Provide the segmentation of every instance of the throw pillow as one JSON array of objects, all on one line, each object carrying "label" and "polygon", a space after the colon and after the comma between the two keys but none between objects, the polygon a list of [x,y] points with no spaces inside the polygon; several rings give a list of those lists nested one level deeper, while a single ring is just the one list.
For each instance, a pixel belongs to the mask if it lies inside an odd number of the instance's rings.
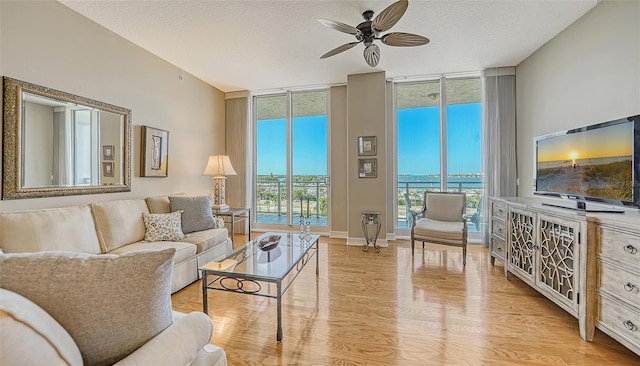
[{"label": "throw pillow", "polygon": [[144,238],[145,241],[173,241],[185,239],[181,226],[182,218],[181,220],[182,212],[181,210],[167,214],[148,214],[144,213],[142,214],[146,230]]},{"label": "throw pillow", "polygon": [[171,299],[171,278],[175,249],[171,248],[160,251],[138,251],[118,256],[109,254],[97,255],[69,252],[46,252],[5,254],[0,257],[0,286],[30,299],[54,318],[71,336],[79,348],[85,365],[112,365],[134,351],[172,324]]},{"label": "throw pillow", "polygon": [[212,209],[212,199],[210,195],[206,196],[190,197],[169,196],[170,206],[172,212],[182,210],[182,230],[185,235],[192,232],[216,228],[216,223],[213,216]]}]

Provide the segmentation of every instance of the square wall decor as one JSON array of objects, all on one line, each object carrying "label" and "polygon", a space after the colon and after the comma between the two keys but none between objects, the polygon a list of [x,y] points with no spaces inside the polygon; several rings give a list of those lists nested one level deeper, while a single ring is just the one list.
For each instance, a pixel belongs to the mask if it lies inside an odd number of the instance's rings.
[{"label": "square wall decor", "polygon": [[377,177],[377,159],[373,158],[374,159],[359,159],[359,178],[373,178]]}]

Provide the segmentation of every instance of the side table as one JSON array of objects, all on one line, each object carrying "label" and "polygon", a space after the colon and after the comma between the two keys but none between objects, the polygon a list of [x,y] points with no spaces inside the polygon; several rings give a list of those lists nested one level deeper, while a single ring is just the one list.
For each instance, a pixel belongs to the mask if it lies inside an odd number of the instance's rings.
[{"label": "side table", "polygon": [[212,209],[212,213],[216,216],[220,216],[223,218],[224,222],[230,224],[230,232],[232,243],[232,245],[235,245],[235,223],[245,220],[248,222],[248,236],[249,242],[251,239],[251,208],[230,208],[226,210],[220,210]]},{"label": "side table", "polygon": [[380,219],[381,213],[377,211],[362,211],[362,221],[361,219],[362,229],[366,243],[363,248],[363,251],[368,251],[368,245],[372,244],[377,254],[380,252],[380,246],[376,243],[381,228],[381,224]]}]

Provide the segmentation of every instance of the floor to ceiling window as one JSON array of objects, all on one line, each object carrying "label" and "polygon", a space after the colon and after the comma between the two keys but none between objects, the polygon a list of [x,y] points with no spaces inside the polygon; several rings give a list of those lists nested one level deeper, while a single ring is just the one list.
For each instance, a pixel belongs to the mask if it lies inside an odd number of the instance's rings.
[{"label": "floor to ceiling window", "polygon": [[288,92],[284,94],[259,96],[254,98],[255,114],[255,132],[256,160],[255,167],[256,185],[255,190],[256,228],[276,228],[288,225],[298,225],[301,216],[308,217],[312,226],[328,226],[328,158],[327,90],[316,91]]},{"label": "floor to ceiling window", "polygon": [[411,224],[411,215],[407,215],[408,210],[418,210],[422,205],[422,199],[424,190],[441,191],[459,191],[467,193],[467,214],[469,218],[469,232],[478,232],[481,228],[481,222],[479,206],[482,195],[481,132],[481,81],[479,77],[466,78],[442,78],[434,80],[408,83],[399,83],[395,84],[397,147],[397,170],[396,227],[399,235],[407,234]]}]

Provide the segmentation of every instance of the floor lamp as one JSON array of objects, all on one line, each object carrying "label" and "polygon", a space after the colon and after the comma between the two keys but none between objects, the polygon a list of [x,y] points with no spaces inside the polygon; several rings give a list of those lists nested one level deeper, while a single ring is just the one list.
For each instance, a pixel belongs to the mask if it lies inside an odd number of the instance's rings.
[{"label": "floor lamp", "polygon": [[216,210],[228,210],[229,206],[225,202],[225,186],[226,176],[233,175],[237,175],[237,174],[231,164],[229,157],[224,155],[212,155],[214,156],[209,156],[207,165],[202,174],[208,176],[213,176],[214,191],[212,208]]}]

